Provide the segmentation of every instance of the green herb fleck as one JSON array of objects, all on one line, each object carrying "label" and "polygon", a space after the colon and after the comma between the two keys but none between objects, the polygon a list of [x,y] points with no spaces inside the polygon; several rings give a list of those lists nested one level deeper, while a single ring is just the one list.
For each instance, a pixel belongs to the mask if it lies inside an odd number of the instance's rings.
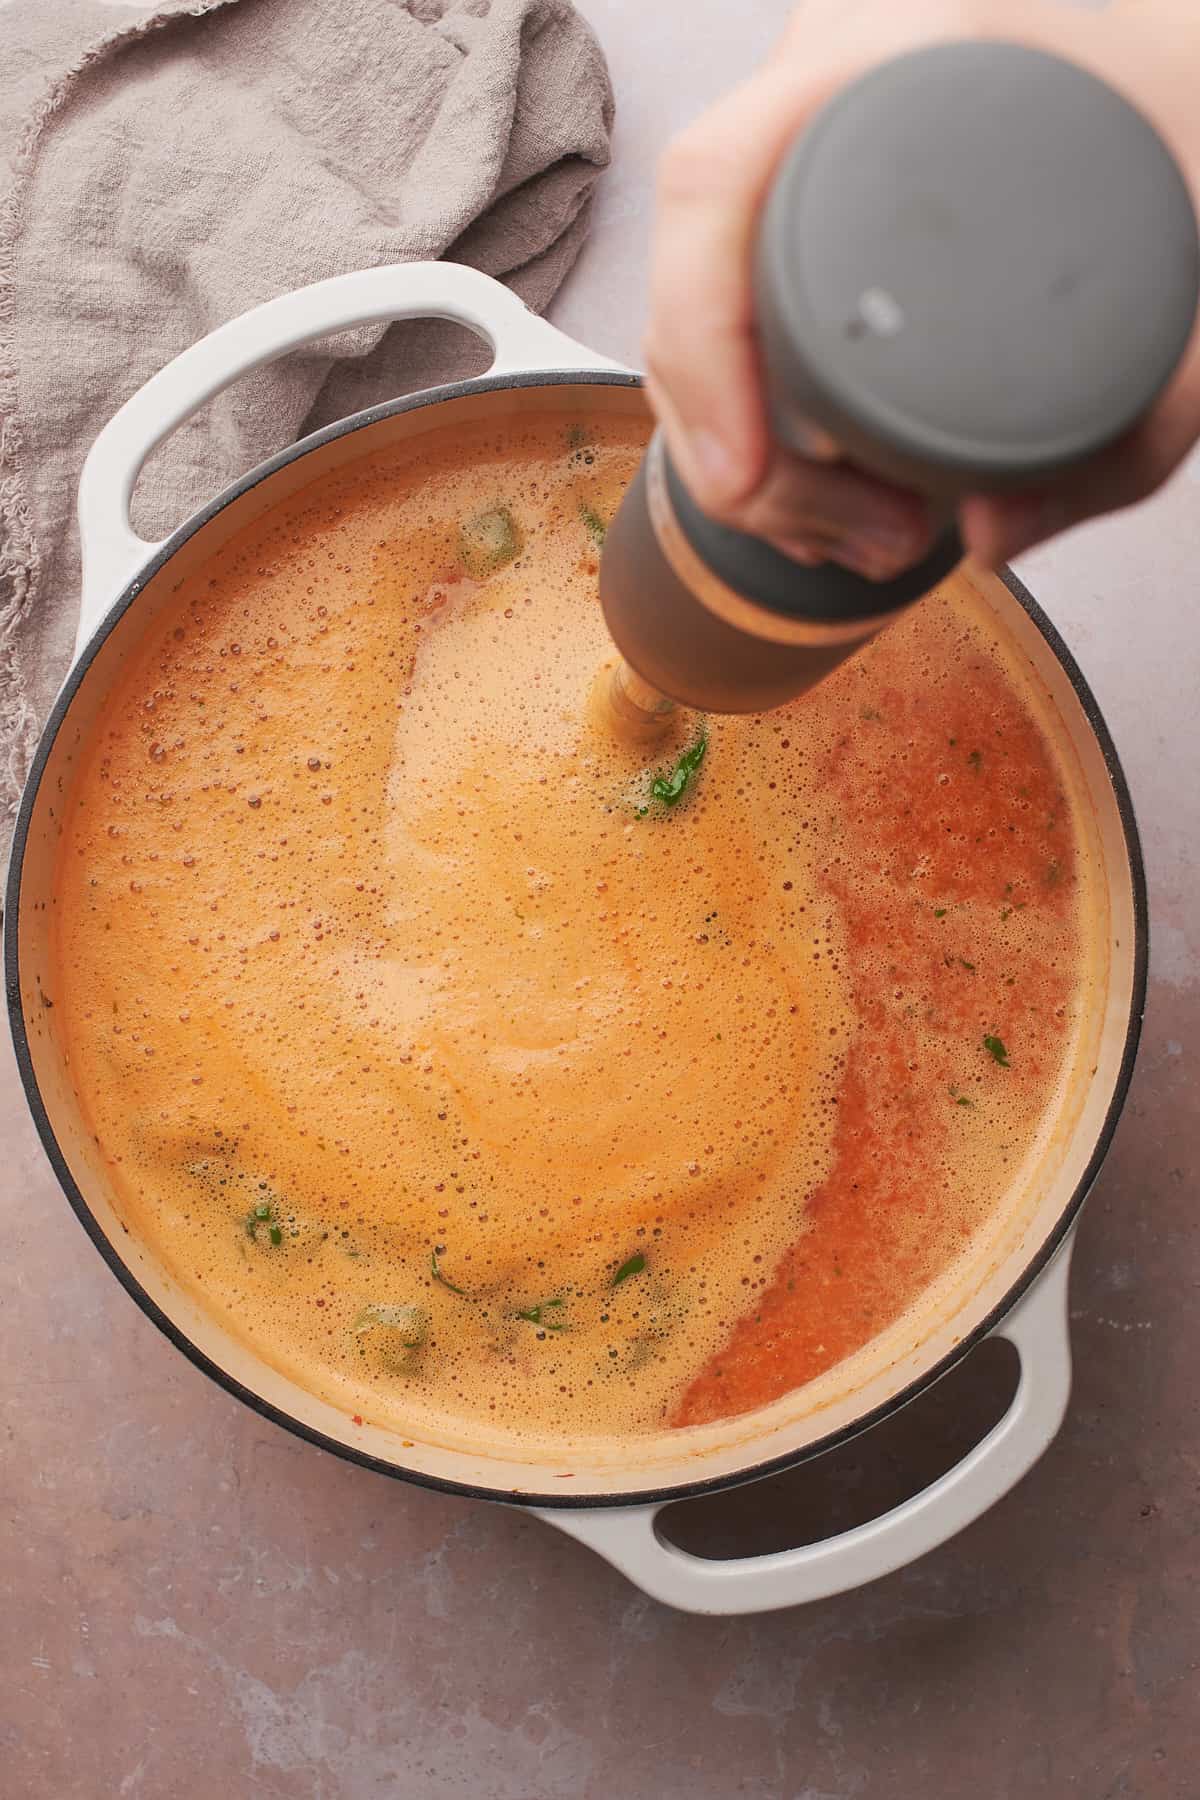
[{"label": "green herb fleck", "polygon": [[467,1291],[453,1283],[442,1273],[439,1264],[439,1251],[435,1248],[431,1253],[431,1272],[433,1279],[453,1293],[457,1295],[465,1297]]},{"label": "green herb fleck", "polygon": [[568,426],[566,434],[566,440],[568,447],[572,450],[577,450],[583,447],[588,441],[587,429],[580,423],[576,422]]},{"label": "green herb fleck", "polygon": [[982,753],[979,749],[975,749],[968,754],[966,761],[975,773],[979,773],[981,769],[983,760]]},{"label": "green herb fleck", "polygon": [[545,1330],[553,1332],[560,1332],[567,1329],[566,1320],[551,1320],[545,1316],[549,1310],[562,1308],[565,1303],[561,1298],[551,1298],[526,1309],[518,1309],[515,1315],[517,1319],[528,1322]]},{"label": "green herb fleck", "polygon": [[636,1252],[631,1256],[619,1267],[614,1276],[611,1284],[614,1289],[629,1278],[644,1272],[646,1265],[646,1259],[644,1253]]},{"label": "green herb fleck", "polygon": [[482,512],[462,526],[459,539],[459,553],[466,572],[475,579],[482,579],[513,560],[523,548],[523,535],[507,506],[499,506]]},{"label": "green herb fleck", "polygon": [[603,545],[607,529],[607,525],[596,510],[587,503],[581,503],[580,508],[580,516],[585,527],[597,546]]},{"label": "green herb fleck", "polygon": [[247,1236],[257,1242],[257,1231],[260,1224],[270,1225],[268,1235],[271,1243],[277,1245],[282,1242],[282,1232],[275,1222],[271,1204],[267,1202],[258,1202],[246,1216],[244,1223]]},{"label": "green herb fleck", "polygon": [[882,714],[876,708],[862,708],[860,714],[861,719],[866,722],[883,722]]},{"label": "green herb fleck", "polygon": [[[702,729],[694,743],[682,752],[669,774],[656,776],[651,783],[650,798],[669,809],[674,808],[682,798],[699,770],[706,754],[708,743],[707,732]],[[649,810],[649,803],[638,810],[637,817],[644,817]]]},{"label": "green herb fleck", "polygon": [[946,916],[948,909],[945,907],[941,907],[933,909],[933,916],[938,919],[940,919]]},{"label": "green herb fleck", "polygon": [[372,1303],[364,1307],[353,1321],[351,1329],[356,1336],[367,1340],[359,1349],[384,1374],[411,1378],[420,1372],[426,1350],[429,1316],[424,1308],[411,1304]]},{"label": "green herb fleck", "polygon": [[1006,921],[1013,911],[1012,907],[1007,906],[1001,908],[1000,913],[1001,922]]},{"label": "green herb fleck", "polygon": [[985,1034],[982,1039],[983,1046],[999,1066],[1006,1068],[1010,1066],[1008,1052],[1003,1042],[998,1036]]},{"label": "green herb fleck", "polygon": [[425,1339],[428,1329],[428,1315],[422,1307],[410,1304],[370,1303],[361,1310],[352,1323],[351,1329],[357,1336],[379,1327],[396,1330],[405,1348],[412,1349],[418,1347]]},{"label": "green herb fleck", "polygon": [[975,972],[975,964],[959,955],[956,960],[963,968],[970,972]]},{"label": "green herb fleck", "polygon": [[971,1098],[959,1092],[955,1085],[951,1085],[948,1089],[948,1093],[958,1106],[972,1108],[975,1103]]}]

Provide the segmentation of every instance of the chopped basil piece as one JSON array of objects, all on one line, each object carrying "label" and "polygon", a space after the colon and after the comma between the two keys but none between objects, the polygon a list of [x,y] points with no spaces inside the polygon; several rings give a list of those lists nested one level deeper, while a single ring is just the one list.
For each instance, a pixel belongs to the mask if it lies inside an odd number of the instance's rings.
[{"label": "chopped basil piece", "polygon": [[[283,1235],[271,1203],[261,1201],[256,1203],[246,1216],[244,1223],[247,1236],[253,1241],[258,1241],[257,1234],[260,1225],[267,1225],[269,1241],[276,1246],[281,1244]],[[260,1189],[268,1185],[264,1182],[259,1184]]]},{"label": "chopped basil piece", "polygon": [[453,1293],[465,1297],[466,1290],[452,1283],[440,1270],[438,1257],[439,1253],[436,1249],[431,1252],[431,1271],[433,1279]]},{"label": "chopped basil piece", "polygon": [[[650,790],[650,800],[659,802],[668,809],[674,808],[682,798],[696,775],[705,757],[708,745],[707,732],[702,729],[695,742],[682,752],[669,774],[654,777]],[[644,817],[650,809],[650,801],[638,810],[637,817]]]},{"label": "chopped basil piece", "polygon": [[561,1298],[551,1298],[526,1309],[518,1309],[515,1315],[517,1319],[528,1322],[544,1330],[555,1332],[560,1332],[567,1329],[566,1321],[550,1319],[545,1316],[549,1310],[562,1308],[565,1303]]},{"label": "chopped basil piece", "polygon": [[397,1331],[405,1348],[414,1349],[424,1342],[428,1329],[428,1315],[422,1307],[410,1304],[370,1303],[361,1310],[350,1327],[356,1336],[381,1327]]},{"label": "chopped basil piece", "polygon": [[476,579],[484,578],[513,560],[523,548],[523,535],[507,506],[499,506],[481,513],[461,527],[459,543],[460,558],[468,574]]},{"label": "chopped basil piece", "polygon": [[1009,1067],[1009,1059],[1007,1050],[1003,1042],[998,1036],[985,1034],[982,1040],[983,1046],[1000,1067]]},{"label": "chopped basil piece", "polygon": [[636,1252],[631,1256],[619,1267],[614,1276],[611,1285],[615,1288],[629,1278],[643,1272],[646,1267],[646,1259],[644,1253]]},{"label": "chopped basil piece", "polygon": [[602,545],[606,535],[607,525],[596,510],[585,502],[580,505],[580,516],[584,525],[598,547]]},{"label": "chopped basil piece", "polygon": [[389,1376],[414,1377],[420,1373],[426,1351],[430,1317],[424,1308],[413,1304],[371,1303],[362,1309],[350,1327],[356,1337],[364,1339],[359,1351],[378,1372]]}]

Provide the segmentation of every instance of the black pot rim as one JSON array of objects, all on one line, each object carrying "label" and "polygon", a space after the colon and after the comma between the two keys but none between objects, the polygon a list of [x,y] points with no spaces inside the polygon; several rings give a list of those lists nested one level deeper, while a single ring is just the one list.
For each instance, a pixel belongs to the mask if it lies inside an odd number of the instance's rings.
[{"label": "black pot rim", "polygon": [[92,1212],[61,1151],[39,1089],[27,1035],[19,981],[20,890],[26,846],[43,774],[58,732],[103,643],[151,579],[189,540],[229,505],[287,465],[337,439],[390,417],[470,395],[527,388],[586,385],[641,388],[640,375],[567,369],[484,376],[429,389],[352,414],[282,450],[239,478],[180,526],[127,585],[72,668],[54,704],[38,744],[17,812],[5,897],[4,972],[11,1031],[22,1085],[47,1157],[76,1216],[117,1280],[174,1347],[213,1381],[260,1416],[344,1460],[398,1480],[463,1497],[547,1510],[574,1511],[661,1505],[730,1489],[785,1471],[841,1445],[895,1413],[936,1382],[991,1333],[1041,1275],[1072,1228],[1107,1153],[1128,1092],[1141,1031],[1148,967],[1148,909],[1143,856],[1129,788],[1110,732],[1081,670],[1052,622],[1011,570],[1001,571],[1004,584],[1042,636],[1066,674],[1099,745],[1118,808],[1131,877],[1134,929],[1131,1007],[1121,1059],[1109,1106],[1082,1176],[1054,1226],[1003,1298],[951,1351],[888,1400],[847,1425],[793,1451],[724,1474],[686,1483],[612,1494],[547,1494],[499,1489],[426,1474],[357,1449],[308,1426],[233,1377],[199,1349],[146,1292]]}]

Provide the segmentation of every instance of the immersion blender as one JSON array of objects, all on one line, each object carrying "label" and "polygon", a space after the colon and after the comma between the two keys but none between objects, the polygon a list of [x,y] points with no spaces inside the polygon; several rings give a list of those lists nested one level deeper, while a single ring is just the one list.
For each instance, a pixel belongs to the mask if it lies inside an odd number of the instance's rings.
[{"label": "immersion blender", "polygon": [[632,738],[656,736],[675,702],[715,713],[768,710],[802,693],[942,579],[963,556],[953,506],[965,493],[1035,488],[1092,457],[1135,425],[1167,383],[1190,339],[1200,285],[1200,242],[1189,192],[1175,160],[1147,120],[1113,89],[1069,61],[1011,43],[967,40],[919,50],[884,64],[837,94],[802,132],[776,174],[761,220],[755,266],[756,323],[774,435],[800,454],[829,441],[855,465],[926,495],[940,527],[936,544],[920,563],[892,580],[872,581],[834,563],[803,567],[767,543],[708,518],[685,489],[657,432],[605,538],[599,592],[608,627],[622,658],[607,689],[615,728]]}]

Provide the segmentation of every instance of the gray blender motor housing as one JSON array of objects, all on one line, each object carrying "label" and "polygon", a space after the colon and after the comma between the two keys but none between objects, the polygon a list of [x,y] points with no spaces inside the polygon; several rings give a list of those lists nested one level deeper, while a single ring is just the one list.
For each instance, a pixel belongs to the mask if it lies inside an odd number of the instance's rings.
[{"label": "gray blender motor housing", "polygon": [[[1196,312],[1200,254],[1195,214],[1180,170],[1150,123],[1114,90],[1072,63],[1016,44],[974,40],[933,46],[893,60],[851,84],[822,109],[781,164],[765,209],[755,263],[757,319],[774,430],[782,443],[802,453],[816,424],[859,466],[930,496],[946,517],[964,492],[1032,487],[1092,456],[1137,423],[1169,379],[1187,344]],[[874,583],[832,563],[808,570],[761,541],[703,515],[670,467],[667,484],[682,529],[703,561],[737,593],[790,617],[829,621],[872,617],[921,597],[962,555],[951,525],[924,562],[892,582]]]}]

